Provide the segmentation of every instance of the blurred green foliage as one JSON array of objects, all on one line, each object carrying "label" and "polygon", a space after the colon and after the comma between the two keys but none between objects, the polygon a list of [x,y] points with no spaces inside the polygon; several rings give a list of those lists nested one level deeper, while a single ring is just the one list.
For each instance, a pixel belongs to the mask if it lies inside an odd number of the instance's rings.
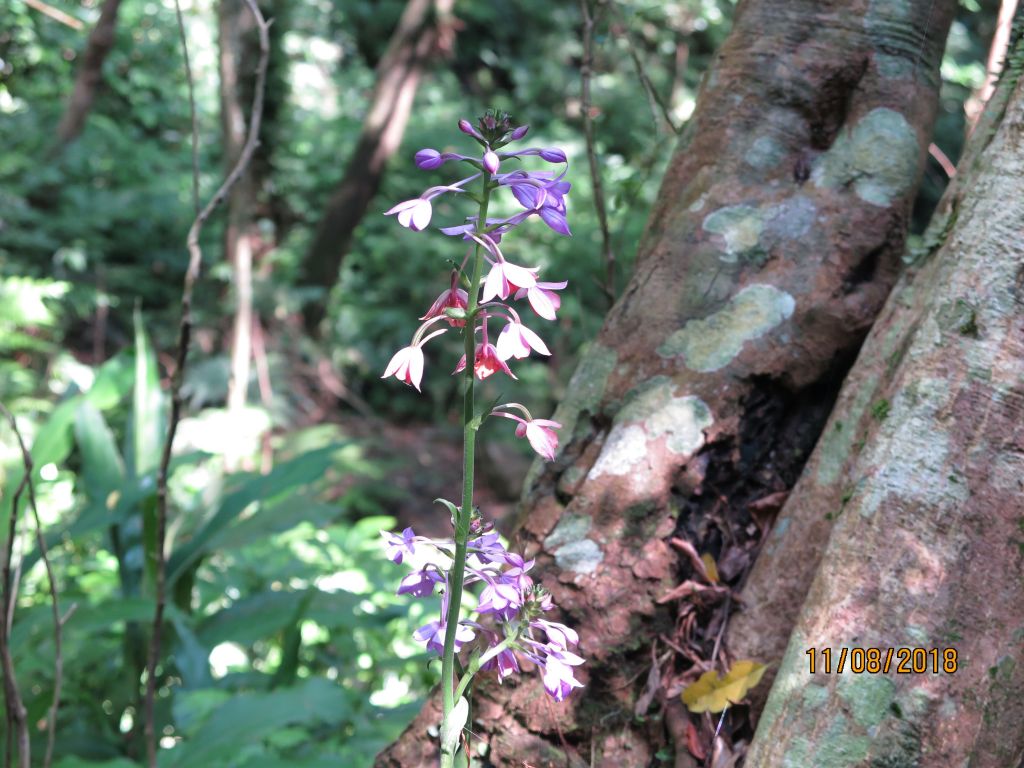
[{"label": "blurred green foliage", "polygon": [[[317,343],[300,335],[292,320],[309,291],[297,282],[298,266],[329,192],[341,176],[369,104],[374,69],[404,4],[401,0],[268,0],[263,6],[276,18],[266,129],[260,154],[269,192],[260,223],[277,245],[260,263],[255,305],[266,326],[273,399],[234,418],[225,411],[231,271],[223,258],[222,213],[204,230],[206,264],[195,302],[198,331],[184,390],[189,412],[180,429],[172,468],[168,575],[173,595],[158,709],[165,766],[362,766],[406,724],[436,673],[409,635],[435,607],[393,598],[398,575],[381,554],[377,531],[394,526],[389,468],[366,458],[367,446],[329,423],[311,426],[310,393],[295,383],[300,367],[329,357],[351,397],[388,420],[444,420],[453,410],[455,349],[431,358],[423,398],[378,382],[379,372],[412,331],[411,307],[426,307],[445,285],[450,260],[462,255],[448,238],[400,230],[382,210],[452,176],[416,170],[411,155],[421,147],[468,149],[454,123],[491,105],[511,111],[537,144],[563,146],[571,157],[570,238],[559,238],[538,223],[521,229],[509,250],[553,279],[569,279],[560,319],[547,336],[554,356],[518,367],[529,406],[542,415],[559,397],[581,344],[597,332],[608,304],[581,126],[579,9],[576,3],[459,1],[455,55],[422,83],[407,134],[330,296],[326,335]],[[172,1],[123,3],[115,42],[85,133],[62,153],[52,153],[55,132],[86,36],[14,0],[4,0],[0,45],[0,399],[14,411],[33,451],[40,505],[65,611],[75,605],[64,632],[65,681],[57,744],[58,768],[135,767],[142,752],[139,709],[152,608],[155,470],[165,427],[167,362],[176,337],[185,235],[192,217],[188,97]],[[634,54],[680,124],[689,117],[703,71],[728,31],[732,0],[621,0],[599,17],[596,30],[593,111],[622,289],[675,137],[652,110],[634,67]],[[965,1],[950,38],[936,142],[955,162],[964,134],[962,103],[980,81],[997,2]],[[26,539],[23,582],[12,642],[32,724],[44,720],[54,681],[45,573]],[[185,4],[200,124],[203,196],[216,188],[222,169],[215,18],[212,0]],[[11,434],[3,428],[0,449],[4,493],[0,522],[22,471]],[[934,164],[927,173],[914,224],[920,228],[946,183]],[[275,462],[269,474],[237,470],[231,453],[257,466],[268,429]],[[91,25],[98,15],[98,0],[51,2]],[[452,224],[468,212],[447,199],[434,214]],[[33,727],[37,755],[45,734]]]}]

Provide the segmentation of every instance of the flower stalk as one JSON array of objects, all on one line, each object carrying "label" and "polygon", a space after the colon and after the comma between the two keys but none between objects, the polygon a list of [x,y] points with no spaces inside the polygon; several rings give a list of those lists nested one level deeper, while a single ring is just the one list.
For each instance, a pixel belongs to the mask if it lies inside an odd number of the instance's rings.
[{"label": "flower stalk", "polygon": [[[532,148],[515,152],[498,151],[527,134],[527,126],[513,127],[507,114],[488,111],[475,126],[461,120],[458,128],[482,146],[483,154],[477,157],[425,148],[416,153],[416,165],[423,170],[434,170],[451,161],[468,164],[474,173],[448,185],[430,187],[419,197],[396,204],[385,214],[395,215],[400,225],[417,232],[427,229],[433,214],[430,200],[450,192],[477,202],[477,213],[458,225],[440,228],[443,234],[472,242],[471,256],[450,274],[450,283],[423,316],[410,345],[399,350],[387,366],[383,378],[394,376],[419,391],[425,362],[424,347],[450,327],[462,330],[464,356],[454,371],[464,375],[463,426],[463,486],[460,506],[439,498],[451,516],[454,536],[449,540],[432,540],[406,528],[401,535],[383,532],[388,558],[399,564],[407,558],[416,570],[403,579],[397,593],[426,598],[442,589],[441,617],[415,631],[414,638],[441,656],[442,723],[440,728],[441,768],[454,768],[468,717],[467,691],[477,673],[495,671],[499,682],[520,670],[520,662],[534,665],[541,671],[544,688],[558,702],[582,685],[573,674],[584,659],[569,650],[580,642],[572,628],[541,617],[554,608],[550,595],[527,574],[535,563],[507,550],[473,504],[477,433],[486,418],[493,415],[516,421],[516,430],[544,460],[554,460],[558,450],[557,421],[533,418],[526,407],[518,403],[499,404],[486,413],[476,414],[476,381],[500,372],[516,379],[506,361],[551,353],[541,338],[525,324],[510,302],[525,299],[539,319],[553,321],[561,303],[557,294],[566,282],[538,282],[539,268],[510,263],[498,245],[509,232],[535,215],[557,234],[570,236],[564,199],[571,187],[563,172],[517,170],[502,173],[502,162],[535,156],[548,163],[568,164],[564,151],[556,148]],[[524,209],[506,218],[487,218],[493,194],[506,188]],[[482,584],[473,618],[461,618],[467,585]],[[460,679],[456,679],[456,657],[464,647],[473,647]],[[488,339],[488,322],[506,322],[495,346]],[[480,178],[479,196],[465,187]],[[448,326],[427,332],[437,322]]]}]

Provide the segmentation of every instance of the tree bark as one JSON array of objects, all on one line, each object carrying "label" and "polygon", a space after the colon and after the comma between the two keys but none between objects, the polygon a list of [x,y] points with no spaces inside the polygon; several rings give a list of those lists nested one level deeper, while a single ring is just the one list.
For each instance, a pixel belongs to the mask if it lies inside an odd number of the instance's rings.
[{"label": "tree bark", "polygon": [[[575,373],[555,417],[564,425],[560,456],[530,476],[519,518],[519,543],[537,562],[535,572],[580,633],[587,687],[577,699],[548,707],[538,680],[479,685],[472,731],[496,766],[647,765],[667,739],[659,719],[633,717],[656,637],[672,633],[678,611],[658,602],[692,570],[666,543],[671,536],[687,539],[699,552],[721,553],[724,537],[751,524],[747,504],[791,487],[810,452],[846,369],[895,279],[913,194],[927,149],[936,102],[938,62],[955,4],[952,0],[916,0],[904,3],[749,0],[739,5],[733,31],[706,75],[696,111],[673,157],[638,253],[635,274]],[[406,768],[431,765],[433,748],[426,729],[438,722],[433,702],[376,764]],[[714,630],[691,626],[691,640],[711,659]]]},{"label": "tree bark", "polygon": [[313,333],[324,316],[327,294],[336,281],[341,264],[351,244],[353,234],[377,191],[387,162],[401,143],[418,86],[425,67],[433,57],[451,49],[453,30],[451,15],[454,0],[409,0],[376,71],[376,84],[359,139],[346,167],[344,175],[332,193],[302,265],[304,282],[324,289],[323,297],[306,305],[304,316],[307,329]]},{"label": "tree bark", "polygon": [[102,67],[115,42],[117,17],[122,0],[104,0],[98,21],[90,33],[77,71],[72,93],[56,131],[57,143],[54,149],[55,154],[61,151],[81,134],[87,117],[93,105],[97,91],[102,80]]},{"label": "tree bark", "polygon": [[[235,305],[232,326],[227,410],[237,416],[246,405],[252,359],[253,293],[253,254],[260,246],[260,235],[257,224],[257,208],[262,176],[259,172],[267,164],[258,162],[247,170],[232,189],[229,197],[225,235],[225,257],[232,267]],[[220,50],[219,59],[222,133],[226,168],[231,168],[236,164],[245,141],[247,120],[244,105],[250,103],[254,69],[258,54],[255,35],[256,27],[252,15],[240,0],[221,0],[218,9]],[[227,458],[233,467],[241,457],[232,456]]]},{"label": "tree bark", "polygon": [[[837,517],[787,649],[749,755],[748,766],[830,765],[855,766],[899,765],[1010,768],[1024,761],[1024,648],[1024,527],[1024,244],[1021,239],[1024,198],[1024,37],[1018,37],[997,96],[957,177],[956,187],[946,197],[936,229],[940,243],[924,264],[901,280],[867,345],[844,402],[854,404],[870,380],[875,424],[866,427],[856,407],[841,409],[862,434],[863,447],[824,440],[818,449],[817,482],[825,466],[838,468],[830,490],[844,489],[841,503],[817,508],[834,512]],[[898,655],[883,674],[837,674],[841,649],[880,648],[883,662],[889,647],[938,649],[939,674],[932,673],[932,655],[926,655],[928,674],[896,674]],[[786,509],[790,531],[799,532],[810,510],[802,496],[825,498],[811,480]],[[833,674],[826,674],[819,654],[817,674],[809,674],[807,648],[833,649]],[[779,573],[777,555],[759,575],[759,584]],[[790,557],[803,555],[790,543],[780,543]]]}]

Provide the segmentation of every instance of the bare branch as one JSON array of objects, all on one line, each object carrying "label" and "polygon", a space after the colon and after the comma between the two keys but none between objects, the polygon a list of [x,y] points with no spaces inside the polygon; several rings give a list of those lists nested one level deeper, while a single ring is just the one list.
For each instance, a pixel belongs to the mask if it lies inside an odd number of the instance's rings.
[{"label": "bare branch", "polygon": [[618,17],[622,34],[625,39],[638,78],[647,96],[655,124],[660,127],[659,113],[664,122],[674,134],[679,134],[681,127],[676,124],[668,105],[654,86],[639,55],[636,44],[628,25],[616,3],[613,0],[610,4],[613,11]]},{"label": "bare branch", "polygon": [[603,288],[610,305],[614,304],[616,294],[615,287],[616,272],[615,257],[611,242],[602,180],[596,153],[594,130],[591,108],[591,81],[593,70],[593,32],[595,21],[591,11],[590,0],[580,0],[580,6],[583,19],[583,58],[581,64],[581,106],[595,210],[598,218],[602,239],[602,248],[606,273]]},{"label": "bare branch", "polygon": [[[9,530],[12,538],[8,543],[7,557],[5,561],[5,579],[4,604],[6,617],[3,643],[5,672],[10,659],[8,643],[13,612],[14,595],[8,595],[6,575],[10,560],[18,503],[21,494],[27,487],[30,507],[34,519],[37,545],[47,575],[53,619],[55,651],[53,697],[47,720],[47,744],[42,768],[47,768],[51,765],[56,731],[56,718],[61,696],[63,673],[62,640],[63,621],[60,616],[57,588],[44,537],[32,479],[33,465],[31,455],[25,444],[13,414],[0,402],[0,414],[6,418],[17,440],[22,456],[24,474],[13,500]],[[28,764],[27,741],[23,761]],[[13,683],[13,665],[11,670]]]},{"label": "bare branch", "polygon": [[[159,661],[162,629],[165,606],[167,499],[167,482],[173,443],[181,413],[182,402],[181,389],[185,374],[192,323],[191,311],[193,290],[202,265],[202,254],[199,239],[204,224],[242,176],[251,161],[257,147],[263,109],[267,67],[269,58],[269,24],[263,17],[255,0],[243,0],[255,19],[259,39],[260,55],[256,71],[256,80],[247,138],[237,162],[220,187],[197,215],[190,228],[187,238],[189,261],[184,280],[175,370],[171,382],[171,403],[167,433],[158,470],[157,489],[156,596],[152,635],[148,656],[146,691],[144,705],[144,727],[149,768],[157,768],[157,742],[154,712],[156,689],[156,668]],[[193,119],[193,144],[197,140],[194,99],[190,97]],[[197,188],[197,165],[193,163],[193,190]],[[182,34],[183,50],[188,61],[187,42]],[[192,77],[189,70],[190,94]],[[178,29],[183,32],[183,24]]]}]

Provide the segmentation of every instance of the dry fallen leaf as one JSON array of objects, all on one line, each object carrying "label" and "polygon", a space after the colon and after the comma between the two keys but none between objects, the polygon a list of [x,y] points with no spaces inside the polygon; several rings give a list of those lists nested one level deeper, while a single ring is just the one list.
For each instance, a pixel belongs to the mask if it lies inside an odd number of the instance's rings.
[{"label": "dry fallen leaf", "polygon": [[728,705],[739,703],[753,687],[759,683],[766,667],[752,660],[742,660],[734,663],[731,669],[721,678],[714,669],[704,673],[701,677],[682,692],[682,700],[689,710],[694,713],[711,712],[715,713],[723,711]]},{"label": "dry fallen leaf", "polygon": [[720,579],[717,566],[714,557],[708,553],[701,554],[701,560],[704,566],[705,574],[710,582],[713,584],[717,584]]}]

